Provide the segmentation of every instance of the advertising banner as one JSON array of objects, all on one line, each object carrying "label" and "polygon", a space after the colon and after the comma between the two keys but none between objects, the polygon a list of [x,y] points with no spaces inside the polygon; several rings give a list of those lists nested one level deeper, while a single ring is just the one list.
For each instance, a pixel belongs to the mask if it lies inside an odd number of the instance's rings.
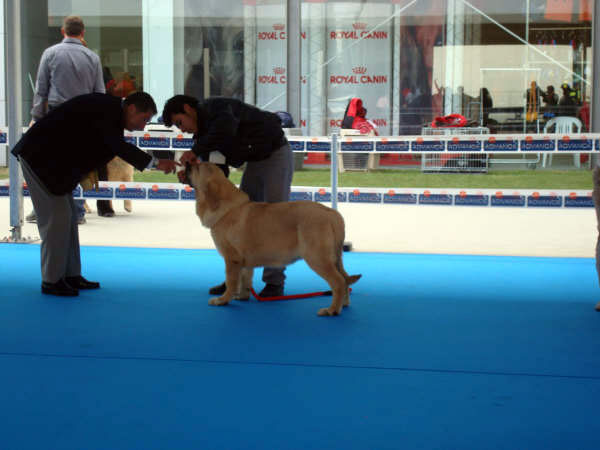
[{"label": "advertising banner", "polygon": [[327,97],[328,133],[340,127],[346,107],[350,99],[356,97],[361,98],[367,111],[366,117],[376,125],[379,135],[389,135],[391,131],[390,103],[392,84],[392,59],[390,53],[392,38],[392,21],[387,20],[393,13],[392,5],[378,4],[369,4],[349,2],[341,2],[327,5],[327,26],[326,30],[328,63],[326,68],[327,78]]},{"label": "advertising banner", "polygon": [[256,104],[259,108],[274,112],[279,111],[286,111],[287,52],[286,10],[284,1],[278,4],[262,4],[258,2],[256,8]]}]

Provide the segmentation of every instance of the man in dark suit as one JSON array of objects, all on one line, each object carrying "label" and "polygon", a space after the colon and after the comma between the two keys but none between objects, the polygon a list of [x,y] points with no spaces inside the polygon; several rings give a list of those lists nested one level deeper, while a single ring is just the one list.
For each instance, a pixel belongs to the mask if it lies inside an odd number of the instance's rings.
[{"label": "man in dark suit", "polygon": [[80,254],[76,207],[72,197],[72,191],[87,174],[104,165],[114,157],[119,156],[141,171],[155,164],[166,173],[175,171],[175,162],[166,160],[157,160],[133,145],[124,140],[123,130],[143,130],[146,124],[156,112],[156,106],[151,96],[143,92],[136,92],[123,100],[107,94],[94,93],[79,96],[63,103],[34,124],[11,151],[20,161],[23,172],[37,216],[37,223],[42,241],[41,252],[42,292],[46,294],[69,296],[77,296],[80,289],[99,289],[99,283],[86,280],[81,274]]}]

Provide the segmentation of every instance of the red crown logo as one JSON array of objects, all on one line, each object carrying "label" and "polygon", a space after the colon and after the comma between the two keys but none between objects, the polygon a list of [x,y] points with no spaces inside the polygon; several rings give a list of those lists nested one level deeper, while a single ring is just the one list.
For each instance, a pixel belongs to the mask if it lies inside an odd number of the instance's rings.
[{"label": "red crown logo", "polygon": [[273,29],[279,31],[283,30],[285,29],[285,25],[283,24],[273,24]]},{"label": "red crown logo", "polygon": [[286,69],[283,67],[274,67],[273,70],[274,73],[280,75],[285,73]]},{"label": "red crown logo", "polygon": [[357,23],[353,23],[353,28],[356,30],[362,30],[366,29],[367,25],[366,23],[362,22],[355,22]]},{"label": "red crown logo", "polygon": [[353,73],[358,74],[364,74],[367,72],[367,68],[363,66],[359,66],[352,69]]}]

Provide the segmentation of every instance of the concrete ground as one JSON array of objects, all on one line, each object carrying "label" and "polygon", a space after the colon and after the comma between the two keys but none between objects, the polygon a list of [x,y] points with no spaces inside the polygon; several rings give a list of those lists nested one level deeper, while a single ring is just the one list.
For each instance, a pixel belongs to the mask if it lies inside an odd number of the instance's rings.
[{"label": "concrete ground", "polygon": [[[532,256],[579,257],[593,257],[597,234],[595,214],[593,208],[518,208],[361,204],[339,203],[339,209],[345,219],[347,241],[351,241],[355,252],[375,252]],[[194,203],[190,201],[133,201],[133,213],[124,212],[121,200],[115,203],[116,216],[112,218],[97,217],[95,201],[87,201],[94,212],[86,215],[88,222],[80,227],[80,245],[214,249],[209,231],[203,227],[195,214]],[[0,240],[10,234],[9,198],[0,198]],[[27,223],[23,227],[23,236],[39,237],[36,225]],[[24,205],[25,216],[32,210],[30,199],[25,197]]]}]

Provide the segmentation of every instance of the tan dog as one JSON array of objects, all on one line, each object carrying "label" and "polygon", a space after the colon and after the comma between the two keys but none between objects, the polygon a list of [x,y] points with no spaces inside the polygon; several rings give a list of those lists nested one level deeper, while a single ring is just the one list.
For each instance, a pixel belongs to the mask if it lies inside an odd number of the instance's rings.
[{"label": "tan dog", "polygon": [[[115,181],[132,182],[134,173],[134,167],[123,160],[119,157],[114,157],[107,165],[108,181]],[[132,204],[131,200],[124,200],[124,209],[131,214],[132,210]],[[112,210],[112,200],[110,204]]]},{"label": "tan dog", "polygon": [[[116,157],[107,163],[107,175],[108,181],[116,181],[133,182],[134,167],[119,157]],[[124,209],[131,214],[132,211],[132,205],[131,200],[124,200]],[[86,201],[83,206],[87,214],[92,212],[92,211]],[[109,200],[109,209],[113,211],[112,200]]]},{"label": "tan dog", "polygon": [[186,168],[186,181],[196,190],[196,212],[204,226],[210,229],[213,240],[226,265],[226,292],[220,297],[210,299],[209,305],[226,305],[235,297],[248,298],[252,282],[253,268],[262,266],[281,267],[303,258],[308,265],[330,285],[333,295],[332,306],[318,310],[319,316],[341,314],[342,307],[349,305],[349,285],[357,281],[361,275],[348,275],[343,267],[342,256],[345,231],[343,218],[338,212],[321,204],[308,201],[273,203],[251,202],[247,194],[240,190],[224,176],[223,172],[215,164],[203,162]]}]

